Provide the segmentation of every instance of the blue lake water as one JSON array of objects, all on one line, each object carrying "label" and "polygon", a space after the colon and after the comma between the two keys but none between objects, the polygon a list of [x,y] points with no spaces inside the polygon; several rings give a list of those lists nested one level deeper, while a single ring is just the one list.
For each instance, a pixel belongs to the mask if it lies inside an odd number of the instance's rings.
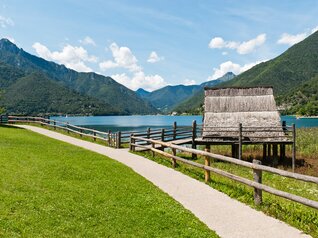
[{"label": "blue lake water", "polygon": [[[172,116],[158,115],[154,116],[151,115],[147,116],[92,116],[70,117],[52,117],[50,118],[58,121],[69,122],[70,124],[83,126],[103,131],[111,130],[112,131],[122,131],[143,130],[149,127],[154,128],[158,128],[171,127],[176,120],[178,126],[191,126],[194,119],[198,124],[202,124],[202,116]],[[318,127],[318,118],[303,118],[297,119],[293,116],[282,116],[280,119],[286,121],[287,125],[295,124],[297,128],[304,127]]]}]

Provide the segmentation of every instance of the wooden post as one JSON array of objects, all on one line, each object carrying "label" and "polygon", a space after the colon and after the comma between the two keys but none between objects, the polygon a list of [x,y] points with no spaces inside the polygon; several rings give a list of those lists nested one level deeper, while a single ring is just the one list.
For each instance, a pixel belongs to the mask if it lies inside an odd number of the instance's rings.
[{"label": "wooden post", "polygon": [[[155,148],[155,143],[151,143],[152,148]],[[153,150],[152,152],[152,157],[156,156],[155,155],[155,152]]]},{"label": "wooden post", "polygon": [[275,157],[276,156],[277,158],[278,154],[278,145],[277,144],[273,144],[273,156]]},{"label": "wooden post", "polygon": [[69,122],[67,122],[66,125],[67,133],[69,134],[70,133],[69,128]]},{"label": "wooden post", "polygon": [[[147,129],[147,139],[150,139],[150,134],[151,130],[149,126]],[[150,144],[150,142],[147,142],[147,144]]]},{"label": "wooden post", "polygon": [[3,116],[1,114],[0,118],[0,122],[2,125],[3,121]]},{"label": "wooden post", "polygon": [[135,143],[135,140],[133,138],[134,134],[131,134],[130,137],[130,151],[133,151],[134,153],[135,149],[135,148],[133,144]]},{"label": "wooden post", "polygon": [[272,144],[268,144],[267,147],[267,158],[271,159],[272,151]]},{"label": "wooden post", "polygon": [[96,132],[93,132],[94,138],[93,138],[95,142],[96,140]]},{"label": "wooden post", "polygon": [[54,130],[56,130],[56,121],[54,120],[53,122],[54,126]]},{"label": "wooden post", "polygon": [[[192,127],[192,149],[196,149],[196,144],[195,140],[197,136],[197,125],[196,120],[193,120]],[[197,155],[193,153],[192,154],[192,159],[196,159],[197,157]]]},{"label": "wooden post", "polygon": [[163,127],[161,130],[161,141],[165,142],[164,141],[165,139],[165,130]]},{"label": "wooden post", "polygon": [[177,123],[176,120],[173,124],[173,140],[176,140],[176,135],[177,127]]},{"label": "wooden post", "polygon": [[284,132],[287,131],[286,125],[286,121],[282,121],[282,128]]},{"label": "wooden post", "polygon": [[296,131],[295,124],[292,124],[293,137],[292,152],[292,169],[293,173],[295,171],[295,167],[296,153]]},{"label": "wooden post", "polygon": [[83,129],[80,129],[80,134],[81,132],[80,137],[82,137]]},{"label": "wooden post", "polygon": [[[176,159],[172,158],[172,167],[175,168],[177,164]],[[172,148],[172,152],[175,157],[176,155],[176,149]]]},{"label": "wooden post", "polygon": [[235,148],[236,150],[235,144],[232,144],[231,146],[231,150],[232,158],[236,158],[236,152]]},{"label": "wooden post", "polygon": [[239,141],[239,146],[238,150],[239,148],[238,155],[238,159],[241,160],[242,160],[242,125],[243,124],[239,123],[239,139],[238,137]]},{"label": "wooden post", "polygon": [[[163,127],[161,130],[161,141],[163,141],[164,143],[165,137],[165,130]],[[164,146],[160,146],[160,150],[164,151]]]},{"label": "wooden post", "polygon": [[[262,202],[262,190],[260,189],[254,188],[254,204],[256,205],[260,205]],[[260,183],[261,185],[262,181],[262,172],[261,170],[253,169],[253,172],[254,182]],[[256,164],[260,165],[261,163],[261,161],[257,160],[253,160],[253,163]]]},{"label": "wooden post", "polygon": [[111,136],[110,138],[111,132],[111,130],[108,130],[108,146],[110,146],[111,142]]},{"label": "wooden post", "polygon": [[263,160],[267,159],[266,158],[267,148],[267,144],[263,144]]},{"label": "wooden post", "polygon": [[118,131],[117,133],[117,137],[116,148],[120,148],[121,146],[121,131]]},{"label": "wooden post", "polygon": [[278,148],[277,144],[273,144],[273,163],[274,165],[278,165]]},{"label": "wooden post", "polygon": [[279,156],[280,160],[283,160],[283,144],[279,144]]},{"label": "wooden post", "polygon": [[[209,170],[205,170],[205,181],[206,183],[210,182],[211,178],[210,177],[210,172]],[[211,163],[210,158],[211,157],[206,156],[205,157],[205,166],[210,166]],[[210,152],[210,146],[207,145],[205,149],[206,152]]]}]

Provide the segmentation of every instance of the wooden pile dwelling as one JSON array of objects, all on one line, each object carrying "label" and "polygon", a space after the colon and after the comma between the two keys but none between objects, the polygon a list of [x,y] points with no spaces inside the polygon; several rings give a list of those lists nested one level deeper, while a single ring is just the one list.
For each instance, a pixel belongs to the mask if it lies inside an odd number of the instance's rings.
[{"label": "wooden pile dwelling", "polygon": [[[285,122],[281,123],[279,112],[277,110],[272,87],[229,87],[225,88],[205,88],[204,117],[202,132],[202,137],[194,139],[196,144],[213,145],[232,145],[232,156],[241,159],[242,153],[242,144],[263,144],[263,158],[278,158],[278,150],[281,158],[285,157],[285,145],[289,144],[293,145],[293,152],[295,153],[295,127],[288,128]],[[291,137],[289,132],[294,132]],[[295,159],[295,154],[293,154],[293,159]]]}]

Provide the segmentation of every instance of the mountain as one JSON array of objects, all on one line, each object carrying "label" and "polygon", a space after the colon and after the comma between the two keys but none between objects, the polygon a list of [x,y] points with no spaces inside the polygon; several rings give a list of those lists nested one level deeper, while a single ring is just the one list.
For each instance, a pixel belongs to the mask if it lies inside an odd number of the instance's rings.
[{"label": "mountain", "polygon": [[[203,88],[206,86],[213,86],[225,81],[232,79],[235,75],[230,72],[218,79],[205,82],[199,85],[183,85],[167,86],[146,94],[141,95],[140,93],[139,94],[141,97],[149,102],[158,109],[166,113],[172,111],[177,105],[195,95],[199,92],[203,92]],[[138,91],[142,93],[140,89]]]},{"label": "mountain", "polygon": [[318,75],[292,90],[286,94],[277,98],[277,103],[282,105],[280,107],[286,109],[282,112],[285,114],[289,114],[307,116],[318,116]]},{"label": "mountain", "polygon": [[231,72],[229,72],[217,79],[202,83],[199,90],[192,95],[192,96],[181,102],[173,108],[173,110],[179,113],[185,113],[198,114],[202,113],[202,108],[204,97],[204,87],[213,87],[232,80],[235,76],[235,74]]},{"label": "mountain", "polygon": [[168,112],[177,104],[195,93],[201,87],[198,85],[191,85],[187,86],[183,85],[178,85],[174,86],[167,86],[149,93],[149,94],[144,95],[143,98],[149,102],[155,107],[159,110],[163,112]]},{"label": "mountain", "polygon": [[301,42],[291,47],[281,55],[273,59],[255,66],[249,70],[244,72],[231,81],[223,84],[220,86],[273,86],[274,92],[276,96],[283,95],[290,92],[300,85],[318,75],[318,31]]},{"label": "mountain", "polygon": [[63,65],[59,65],[53,62],[50,62],[36,56],[30,54],[19,48],[8,40],[6,39],[0,39],[0,61],[10,65],[22,71],[27,75],[36,72],[40,72],[48,76],[48,78],[61,86],[70,90],[89,97],[94,98],[102,103],[109,105],[121,114],[153,114],[158,112],[150,103],[146,102],[142,99],[133,91],[116,82],[113,78],[103,76],[92,72],[90,73],[80,73],[67,68]]},{"label": "mountain", "polygon": [[6,108],[7,114],[24,115],[70,114],[85,115],[109,115],[118,114],[118,111],[110,105],[89,97],[81,95],[62,86],[50,79],[42,73],[36,72],[26,75],[20,70],[0,62],[0,87],[2,91],[0,106]]},{"label": "mountain", "polygon": [[243,73],[230,82],[222,84],[222,86],[249,86],[268,85],[273,86],[275,95],[277,99],[277,104],[284,110],[282,111],[289,114],[312,115],[318,115],[318,101],[317,97],[318,85],[318,31],[317,31],[299,43],[291,47],[281,55],[269,61],[262,63]]},{"label": "mountain", "polygon": [[150,94],[151,93],[141,88],[137,89],[139,90],[136,90],[136,94],[142,98],[146,97],[149,93]]},{"label": "mountain", "polygon": [[[317,115],[316,109],[318,104],[317,98],[318,54],[318,31],[297,44],[296,44],[274,59],[259,64],[235,77],[233,80],[219,84],[219,87],[237,86],[241,87],[254,86],[273,86],[274,92],[278,106],[287,113],[313,115]],[[182,112],[197,112],[203,102],[203,97],[199,98],[197,98],[187,102],[185,102],[177,108],[177,111]],[[198,105],[198,99],[200,103]]]}]

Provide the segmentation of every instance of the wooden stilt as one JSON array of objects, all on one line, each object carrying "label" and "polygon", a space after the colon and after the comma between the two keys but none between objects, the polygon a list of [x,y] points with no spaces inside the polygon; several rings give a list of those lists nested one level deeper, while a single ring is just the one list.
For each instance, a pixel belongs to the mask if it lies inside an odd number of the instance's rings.
[{"label": "wooden stilt", "polygon": [[236,157],[235,148],[235,144],[232,144],[231,146],[231,150],[232,158],[235,158]]},{"label": "wooden stilt", "polygon": [[273,145],[269,144],[267,146],[267,158],[271,159],[272,157],[272,146]]},{"label": "wooden stilt", "polygon": [[[205,181],[206,183],[210,182],[211,178],[210,177],[210,171],[206,170],[205,171]],[[205,164],[206,166],[210,166],[211,160],[210,162],[210,157],[206,156],[205,157]],[[210,152],[210,146],[207,145],[205,149],[206,152]]]},{"label": "wooden stilt", "polygon": [[273,144],[273,163],[274,165],[278,165],[278,148],[277,144]]},{"label": "wooden stilt", "polygon": [[263,144],[263,160],[267,159],[266,158],[267,148],[267,144]]}]

